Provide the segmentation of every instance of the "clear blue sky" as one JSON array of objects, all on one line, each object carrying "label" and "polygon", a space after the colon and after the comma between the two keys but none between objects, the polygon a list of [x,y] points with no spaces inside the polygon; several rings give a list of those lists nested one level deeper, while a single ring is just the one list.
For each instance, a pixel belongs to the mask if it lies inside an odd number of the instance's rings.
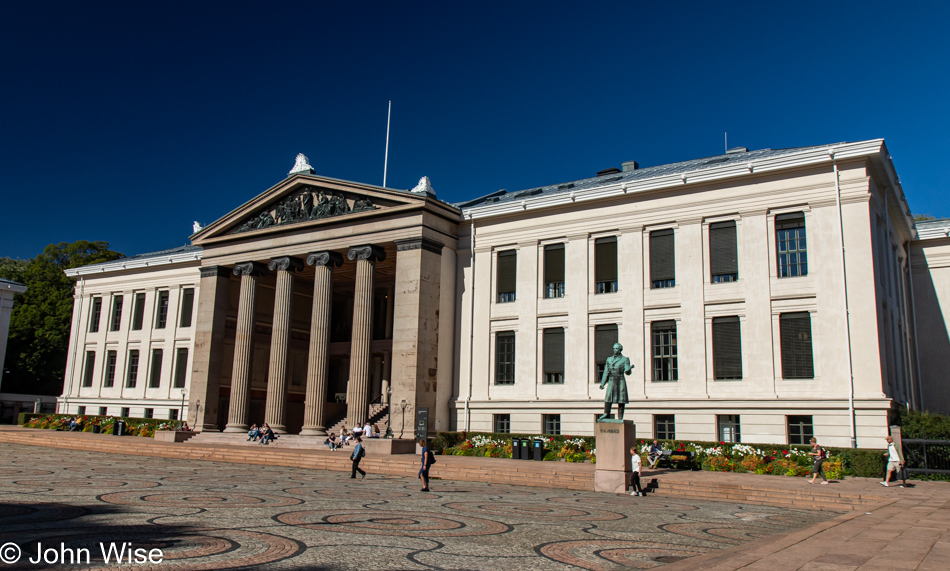
[{"label": "clear blue sky", "polygon": [[719,154],[728,130],[730,147],[779,148],[885,137],[913,211],[950,217],[947,153],[950,136],[950,10],[947,3],[711,2],[696,3],[594,2],[86,2],[3,2],[0,11],[0,256],[33,257],[51,242],[101,239],[128,255],[185,244],[194,219],[207,224],[284,178],[299,151],[308,155],[318,174],[374,184],[382,183],[387,100],[393,101],[388,187],[409,188],[427,174],[441,199],[455,202],[503,188],[513,190],[582,178],[630,159],[647,166]]}]

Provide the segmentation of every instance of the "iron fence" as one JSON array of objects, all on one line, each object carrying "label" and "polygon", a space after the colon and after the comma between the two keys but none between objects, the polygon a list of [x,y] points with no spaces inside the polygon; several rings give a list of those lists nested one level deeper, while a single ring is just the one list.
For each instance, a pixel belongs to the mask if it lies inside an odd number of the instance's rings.
[{"label": "iron fence", "polygon": [[909,473],[938,474],[950,475],[950,440],[912,439],[902,439],[901,443],[905,461],[906,468]]}]

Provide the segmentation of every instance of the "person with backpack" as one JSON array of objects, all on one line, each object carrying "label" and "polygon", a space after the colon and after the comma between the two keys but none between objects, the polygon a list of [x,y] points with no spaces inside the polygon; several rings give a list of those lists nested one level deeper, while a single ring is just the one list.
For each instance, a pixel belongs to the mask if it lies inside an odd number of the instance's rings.
[{"label": "person with backpack", "polygon": [[809,483],[813,485],[819,475],[823,478],[821,484],[828,484],[828,480],[825,476],[823,469],[823,461],[827,458],[827,454],[823,447],[819,446],[816,438],[809,439],[814,451],[808,453],[809,455],[814,457],[813,472],[813,476]]},{"label": "person with backpack", "polygon": [[365,478],[366,472],[359,468],[359,464],[361,460],[365,455],[365,450],[361,443],[361,437],[357,435],[352,438],[356,443],[355,447],[351,456],[352,466],[351,478],[355,480],[357,471],[361,474],[361,478]]},{"label": "person with backpack", "polygon": [[435,463],[436,461],[434,454],[428,447],[425,439],[420,438],[418,442],[419,445],[422,449],[422,465],[418,476],[423,482],[423,488],[420,490],[424,492],[429,492],[429,472],[431,465]]}]

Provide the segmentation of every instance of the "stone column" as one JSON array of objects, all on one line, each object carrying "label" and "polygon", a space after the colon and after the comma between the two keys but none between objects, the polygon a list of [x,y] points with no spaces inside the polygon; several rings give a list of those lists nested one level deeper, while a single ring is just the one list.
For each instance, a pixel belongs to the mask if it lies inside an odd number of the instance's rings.
[{"label": "stone column", "polygon": [[374,266],[376,261],[383,261],[386,257],[385,251],[374,245],[364,245],[351,248],[348,253],[348,259],[357,261],[351,348],[350,374],[347,398],[347,424],[356,427],[367,420],[371,354],[374,279]]},{"label": "stone column", "polygon": [[189,417],[192,413],[195,417],[181,420],[187,420],[195,430],[206,432],[216,432],[220,430],[218,422],[218,410],[221,372],[222,366],[221,362],[225,340],[226,318],[227,316],[231,269],[221,266],[201,267],[200,272],[201,279],[198,291],[198,304],[195,322],[195,340],[193,354],[191,358],[191,379],[189,385],[188,405]]},{"label": "stone column", "polygon": [[233,274],[241,276],[241,282],[234,351],[234,362],[232,372],[229,414],[225,432],[246,432],[248,428],[248,406],[253,349],[255,303],[257,282],[258,277],[266,273],[266,266],[256,262],[248,262],[235,265]]},{"label": "stone column", "polygon": [[342,256],[335,252],[326,251],[308,254],[306,264],[315,266],[315,271],[306,392],[304,422],[301,435],[326,435],[324,411],[326,400],[328,362],[327,358],[329,338],[330,316],[332,304],[332,271],[334,266],[341,266],[343,262]]},{"label": "stone column", "polygon": [[271,346],[265,416],[265,421],[275,433],[281,434],[286,433],[285,416],[285,407],[287,380],[288,351],[291,331],[291,319],[293,292],[293,273],[303,268],[303,263],[300,259],[288,256],[271,259],[268,268],[277,272],[274,312],[271,339]]}]

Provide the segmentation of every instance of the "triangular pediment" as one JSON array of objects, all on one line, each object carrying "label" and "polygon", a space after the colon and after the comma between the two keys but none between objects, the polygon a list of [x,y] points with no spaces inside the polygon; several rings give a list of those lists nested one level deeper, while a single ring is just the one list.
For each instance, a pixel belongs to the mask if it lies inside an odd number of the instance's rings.
[{"label": "triangular pediment", "polygon": [[352,222],[371,217],[383,211],[423,206],[426,202],[426,197],[402,191],[305,174],[296,174],[244,204],[191,236],[192,243],[198,245],[211,240],[215,241],[232,237],[236,239],[300,228],[309,225],[315,226],[343,221]]}]

